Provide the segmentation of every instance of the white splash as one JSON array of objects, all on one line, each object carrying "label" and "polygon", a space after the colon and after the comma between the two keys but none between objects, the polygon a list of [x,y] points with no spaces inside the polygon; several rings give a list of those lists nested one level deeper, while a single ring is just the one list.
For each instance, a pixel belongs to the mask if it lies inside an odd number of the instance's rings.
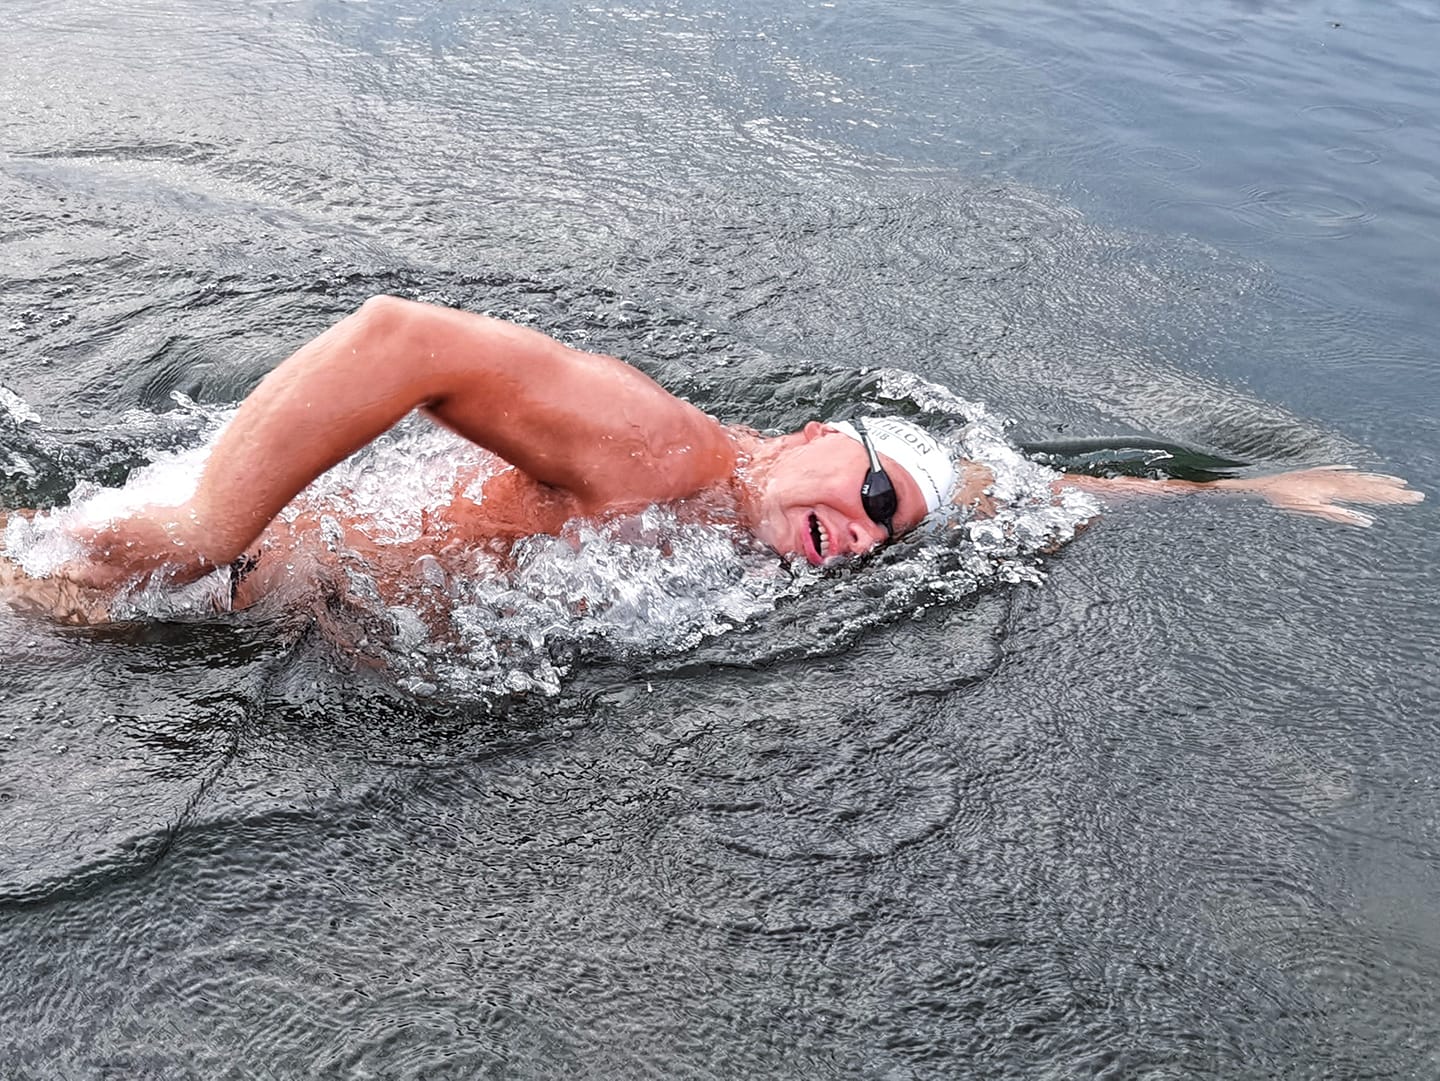
[{"label": "white splash", "polygon": [[1063,475],[1024,456],[1004,435],[1009,421],[990,413],[983,403],[971,402],[912,373],[887,369],[879,371],[881,391],[886,397],[914,402],[924,411],[950,419],[954,428],[947,441],[960,457],[987,467],[995,477],[988,493],[996,499],[999,508],[993,518],[966,521],[963,511],[949,516],[950,523],[963,525],[975,550],[996,580],[1011,583],[1041,581],[1040,557],[1073,538],[1077,530],[1100,513],[1100,505],[1092,496],[1073,488],[1061,488],[1057,497],[1055,485]]},{"label": "white splash", "polygon": [[121,488],[108,488],[84,480],[75,486],[65,507],[39,513],[29,520],[16,516],[7,524],[4,555],[19,564],[28,575],[39,578],[49,576],[64,564],[82,557],[85,551],[74,538],[73,531],[109,522],[146,506],[177,506],[192,494],[209,445],[173,452],[156,452],[151,463],[135,471]]},{"label": "white splash", "polygon": [[0,409],[4,409],[8,414],[18,422],[39,425],[42,419],[25,400],[4,386],[0,386]]},{"label": "white splash", "polygon": [[[298,571],[285,603],[321,614],[344,650],[383,664],[396,684],[418,695],[558,694],[571,667],[588,659],[631,660],[676,655],[743,627],[761,636],[809,635],[822,651],[854,630],[971,593],[992,582],[1038,581],[1040,556],[1069,538],[1099,508],[1079,492],[1052,493],[1056,473],[1024,458],[1004,437],[1005,423],[979,406],[907,372],[880,372],[883,396],[911,402],[931,417],[925,423],[958,453],[993,470],[1001,511],[993,520],[967,521],[962,511],[933,515],[915,537],[852,571],[828,572],[784,564],[730,527],[682,521],[671,508],[657,507],[618,521],[574,522],[559,536],[534,536],[515,543],[506,560],[486,551],[419,557],[403,582],[377,582],[377,570],[345,547],[346,530],[360,530],[375,543],[402,545],[422,538],[426,513],[446,504],[465,477],[471,499],[500,463],[487,453],[420,419],[407,422],[314,482],[282,515],[290,521],[309,511],[321,522],[314,544],[342,567],[343,605]],[[67,508],[8,523],[4,554],[38,577],[80,554],[66,527],[103,521],[145,505],[177,506],[191,494],[208,451],[231,412],[181,402],[192,418],[199,413],[201,446],[158,452],[120,488],[78,485]],[[230,571],[221,570],[181,589],[156,581],[117,596],[111,614],[131,618],[210,618],[229,607]],[[769,617],[792,599],[817,616],[793,628]]]}]

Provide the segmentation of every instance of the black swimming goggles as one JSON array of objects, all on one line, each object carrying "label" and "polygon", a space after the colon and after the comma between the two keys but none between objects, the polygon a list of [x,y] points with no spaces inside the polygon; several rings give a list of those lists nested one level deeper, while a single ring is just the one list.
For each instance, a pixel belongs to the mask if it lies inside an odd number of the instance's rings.
[{"label": "black swimming goggles", "polygon": [[898,508],[898,497],[893,483],[881,464],[877,453],[861,420],[856,419],[851,422],[869,458],[870,468],[863,481],[860,493],[862,507],[870,519],[886,529],[887,539],[893,538],[893,518]]}]

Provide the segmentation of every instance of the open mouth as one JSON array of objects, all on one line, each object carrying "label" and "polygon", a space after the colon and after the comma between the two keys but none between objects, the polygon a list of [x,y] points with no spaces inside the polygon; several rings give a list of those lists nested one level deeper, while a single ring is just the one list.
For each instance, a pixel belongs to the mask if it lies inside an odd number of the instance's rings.
[{"label": "open mouth", "polygon": [[828,536],[817,515],[813,512],[809,516],[809,524],[810,534],[816,553],[821,559],[825,558]]}]

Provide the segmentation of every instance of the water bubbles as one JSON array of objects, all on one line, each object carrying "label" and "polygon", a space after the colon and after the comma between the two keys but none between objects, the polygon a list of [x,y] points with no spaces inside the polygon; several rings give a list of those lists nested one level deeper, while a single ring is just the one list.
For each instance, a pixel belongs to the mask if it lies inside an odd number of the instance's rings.
[{"label": "water bubbles", "polygon": [[337,518],[331,514],[322,514],[319,519],[320,523],[321,538],[327,549],[333,553],[339,552],[343,546],[344,536],[344,530]]},{"label": "water bubbles", "polygon": [[434,589],[444,592],[448,592],[449,577],[444,568],[436,557],[426,554],[415,561],[415,570],[417,578]]},{"label": "water bubbles", "polygon": [[397,686],[420,699],[432,698],[437,695],[439,688],[436,684],[422,679],[411,677],[404,677],[397,681]]},{"label": "water bubbles", "polygon": [[425,622],[418,612],[404,606],[394,606],[386,610],[394,632],[393,647],[400,652],[409,654],[413,659],[421,660],[420,646],[428,640],[429,632]]},{"label": "water bubbles", "polygon": [[41,419],[25,400],[7,388],[0,386],[0,409],[5,410],[16,422],[24,424],[41,424]]},{"label": "water bubbles", "polygon": [[17,515],[10,518],[5,529],[3,554],[16,563],[31,577],[46,577],[64,563],[81,555],[83,550],[64,529],[54,528],[54,523],[62,516],[57,514],[52,516],[37,515],[32,519]]},{"label": "water bubbles", "polygon": [[[579,666],[618,661],[648,669],[701,648],[724,660],[764,659],[841,650],[871,627],[956,601],[992,583],[1036,581],[1040,555],[1067,539],[1097,508],[1079,492],[1053,495],[1054,473],[1024,458],[1005,438],[1005,422],[978,405],[909,373],[877,369],[878,407],[913,414],[957,454],[989,468],[1000,510],[992,520],[971,520],[963,510],[934,515],[919,532],[861,562],[825,570],[787,565],[731,525],[696,523],[668,506],[605,520],[570,522],[559,536],[535,535],[499,547],[467,546],[435,531],[436,512],[460,497],[483,504],[485,483],[506,467],[494,457],[423,420],[408,422],[313,483],[281,516],[293,545],[262,550],[259,577],[269,578],[279,608],[300,614],[315,613],[342,658],[383,669],[394,687],[418,697],[557,696]],[[154,452],[121,489],[77,484],[70,508],[7,523],[4,551],[37,577],[83,554],[70,527],[104,522],[141,505],[177,506],[192,492],[209,445],[229,414],[177,398],[196,437],[188,447]],[[159,578],[121,594],[110,609],[115,618],[214,618],[231,607],[232,573],[225,567],[183,587]]]},{"label": "water bubbles", "polygon": [[1005,544],[1005,532],[1001,524],[992,520],[969,523],[968,528],[971,541],[981,550],[989,549],[993,550],[999,548]]},{"label": "water bubbles", "polygon": [[20,476],[33,479],[38,475],[34,466],[24,457],[17,453],[11,452],[5,460],[0,462],[0,470],[13,477]]},{"label": "water bubbles", "polygon": [[140,586],[133,586],[121,592],[110,605],[110,617],[117,620],[206,618],[228,610],[230,605],[231,575],[229,568],[220,568],[193,582],[177,584],[159,575]]}]

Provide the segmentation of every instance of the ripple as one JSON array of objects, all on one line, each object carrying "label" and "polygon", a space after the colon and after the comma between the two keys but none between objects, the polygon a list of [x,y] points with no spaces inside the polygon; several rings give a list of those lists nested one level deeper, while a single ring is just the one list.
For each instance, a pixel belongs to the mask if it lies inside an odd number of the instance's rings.
[{"label": "ripple", "polygon": [[695,852],[696,838],[678,822],[658,833],[649,860],[649,881],[639,883],[650,905],[659,904],[679,920],[705,927],[765,935],[798,931],[831,932],[858,924],[877,903],[858,894],[854,884],[864,880],[845,865],[824,870],[808,864],[791,867],[759,864],[737,853],[711,846]]},{"label": "ripple", "polygon": [[1348,235],[1357,227],[1373,220],[1374,215],[1364,203],[1357,199],[1327,189],[1292,187],[1272,190],[1255,190],[1248,204],[1260,217],[1265,227],[1276,235],[1300,238],[1336,237]]},{"label": "ripple", "polygon": [[[697,811],[693,825],[710,836],[714,843],[759,860],[782,862],[811,862],[819,860],[875,860],[929,836],[951,819],[958,805],[952,784],[941,779],[891,777],[882,791],[858,792],[851,786],[854,777],[822,776],[814,779],[808,791],[788,792],[782,801],[715,801]],[[838,804],[831,796],[844,791],[845,799]]]},{"label": "ripple", "polygon": [[[875,871],[951,826],[961,808],[954,757],[941,727],[916,715],[908,699],[870,703],[864,714],[827,709],[828,687],[844,668],[782,666],[749,686],[746,697],[753,701],[790,699],[783,711],[761,719],[714,714],[699,732],[679,723],[675,732],[654,734],[654,746],[645,751],[648,770],[652,753],[670,762],[679,806],[659,824],[634,887],[680,920],[699,925],[760,934],[845,927],[863,919],[876,903],[862,887]],[[684,680],[655,684],[653,695],[678,695],[671,709],[646,694],[646,707],[658,715],[683,716]],[[892,672],[903,663],[889,635],[856,648]],[[678,744],[690,765],[683,772],[672,769]]]},{"label": "ripple", "polygon": [[58,146],[21,152],[17,157],[39,159],[98,159],[122,161],[205,161],[217,155],[219,147],[213,143],[202,141],[193,142],[163,141],[152,142],[137,141],[97,142],[90,145]]},{"label": "ripple", "polygon": [[1153,203],[1150,210],[1183,213],[1197,211],[1202,215],[1201,231],[1210,232],[1218,216],[1242,226],[1248,236],[1233,238],[1236,243],[1259,236],[1301,239],[1328,239],[1346,237],[1375,218],[1367,205],[1358,199],[1324,188],[1289,187],[1273,189],[1252,189],[1244,199],[1233,203],[1205,200],[1164,200]]},{"label": "ripple", "polygon": [[1128,152],[1127,156],[1133,161],[1145,167],[1164,171],[1177,172],[1187,171],[1196,168],[1201,163],[1197,157],[1188,153],[1168,147],[1153,146],[1137,148]]},{"label": "ripple", "polygon": [[1304,111],[1308,116],[1355,133],[1391,131],[1404,125],[1404,120],[1395,114],[1376,108],[1348,105],[1317,105],[1305,107]]},{"label": "ripple", "polygon": [[1232,243],[1242,243],[1254,237],[1250,234],[1260,230],[1260,223],[1246,203],[1227,203],[1214,200],[1184,199],[1180,200],[1160,200],[1150,204],[1149,211],[1181,216],[1189,223],[1180,227],[1207,237],[1213,236],[1217,228],[1227,222],[1243,226],[1243,233],[1225,238]]},{"label": "ripple", "polygon": [[1381,161],[1381,156],[1376,152],[1368,148],[1356,146],[1334,146],[1326,148],[1326,153],[1336,160],[1346,164],[1373,164]]},{"label": "ripple", "polygon": [[1224,28],[1217,27],[1206,31],[1205,35],[1210,38],[1217,41],[1227,43],[1237,43],[1243,40],[1243,36],[1239,32]]},{"label": "ripple", "polygon": [[[746,748],[733,747],[725,776],[708,778],[705,794],[690,813],[675,819],[673,825],[715,849],[772,866],[783,863],[812,864],[832,861],[872,862],[929,836],[953,818],[958,805],[953,781],[943,763],[931,760],[936,750],[907,728],[914,718],[893,718],[889,723],[873,715],[864,720],[862,733],[847,738],[845,731],[862,732],[860,718],[841,718],[833,729],[816,716],[793,728],[787,724],[768,738],[752,736]],[[800,727],[829,733],[825,744],[809,743]],[[775,757],[783,746],[792,760],[782,768]]]},{"label": "ripple", "polygon": [[1187,88],[1207,93],[1222,94],[1231,94],[1245,92],[1253,87],[1253,80],[1243,75],[1203,71],[1176,71],[1169,74],[1170,79]]}]

